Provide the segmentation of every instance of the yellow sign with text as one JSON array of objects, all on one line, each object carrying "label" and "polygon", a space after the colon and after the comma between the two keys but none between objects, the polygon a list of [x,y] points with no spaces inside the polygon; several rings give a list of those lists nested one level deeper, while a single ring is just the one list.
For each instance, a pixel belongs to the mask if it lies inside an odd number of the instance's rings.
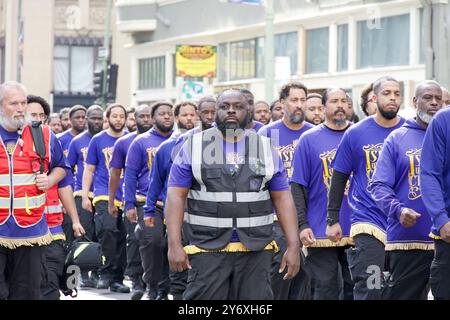
[{"label": "yellow sign with text", "polygon": [[204,46],[182,45],[177,45],[176,50],[176,68],[177,76],[184,77],[215,77],[216,71],[217,47],[208,45]]}]

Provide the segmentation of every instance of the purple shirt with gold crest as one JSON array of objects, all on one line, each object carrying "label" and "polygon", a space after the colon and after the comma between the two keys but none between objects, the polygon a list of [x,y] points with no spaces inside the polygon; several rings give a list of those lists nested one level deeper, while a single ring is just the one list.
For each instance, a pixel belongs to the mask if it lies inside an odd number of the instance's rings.
[{"label": "purple shirt with gold crest", "polygon": [[[371,234],[381,241],[385,242],[385,232],[387,224],[387,215],[379,209],[377,205],[371,197],[368,187],[372,180],[376,164],[380,156],[384,141],[391,132],[399,128],[404,124],[405,120],[402,117],[396,126],[389,128],[383,127],[376,123],[373,116],[365,119],[351,126],[345,133],[337,150],[333,163],[334,170],[346,174],[353,174],[348,197],[352,213],[351,223],[355,231],[351,231],[351,236],[361,233],[366,233]],[[356,228],[355,224],[360,224],[360,228]]]},{"label": "purple shirt with gold crest", "polygon": [[[318,241],[323,240],[328,243],[326,234],[327,200],[327,195],[330,189],[331,181],[333,170],[331,163],[335,156],[337,148],[346,130],[336,131],[321,124],[302,135],[294,151],[293,172],[291,181],[299,184],[303,186],[307,189],[307,218],[310,226],[314,233],[315,237]],[[343,199],[340,211],[340,223],[344,238],[349,236],[350,232],[350,220],[351,210],[349,206],[347,197],[349,182]],[[343,241],[342,245],[348,244]]]},{"label": "purple shirt with gold crest", "polygon": [[288,179],[292,177],[293,165],[292,167],[293,160],[294,150],[297,143],[302,134],[315,126],[305,121],[303,123],[303,127],[299,130],[292,130],[287,127],[281,119],[265,126],[261,128],[258,132],[258,134],[271,138],[272,143],[278,152],[279,155],[282,160],[288,175]]}]

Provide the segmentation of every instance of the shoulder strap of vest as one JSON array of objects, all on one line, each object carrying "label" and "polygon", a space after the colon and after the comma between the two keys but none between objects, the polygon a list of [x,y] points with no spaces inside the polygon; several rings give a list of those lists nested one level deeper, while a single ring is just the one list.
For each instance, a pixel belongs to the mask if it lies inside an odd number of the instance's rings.
[{"label": "shoulder strap of vest", "polygon": [[41,159],[40,167],[40,171],[41,175],[44,172],[45,166],[46,147],[45,146],[43,130],[40,121],[32,121],[30,125],[30,130],[32,135],[35,148],[36,151]]}]

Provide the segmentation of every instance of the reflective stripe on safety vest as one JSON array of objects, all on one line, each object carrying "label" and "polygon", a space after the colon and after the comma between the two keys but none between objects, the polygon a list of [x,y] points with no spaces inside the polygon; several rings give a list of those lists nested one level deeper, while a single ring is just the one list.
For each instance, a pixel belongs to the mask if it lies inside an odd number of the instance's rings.
[{"label": "reflective stripe on safety vest", "polygon": [[[26,185],[35,184],[36,177],[35,174],[14,174],[12,177],[12,181],[13,185]],[[0,175],[0,186],[9,186],[11,182],[11,179],[9,174],[5,175],[4,173],[4,175]]]},{"label": "reflective stripe on safety vest", "polygon": [[61,213],[62,211],[62,207],[58,205],[50,205],[45,207],[44,212],[46,214],[50,214]]},{"label": "reflective stripe on safety vest", "polygon": [[[233,202],[233,192],[209,192],[198,190],[193,190],[189,190],[188,198],[196,200],[204,201],[217,202]],[[236,198],[236,202],[250,202],[268,200],[270,199],[270,195],[269,191],[262,191],[258,192],[235,192]]]},{"label": "reflective stripe on safety vest", "polygon": [[[32,209],[37,208],[45,204],[46,200],[46,198],[45,194],[43,194],[38,196],[32,197],[14,198],[13,201],[13,205],[15,209]],[[10,208],[11,199],[9,198],[0,198],[0,208]]]},{"label": "reflective stripe on safety vest", "polygon": [[[220,218],[208,217],[190,214],[186,214],[186,222],[190,224],[218,228],[233,228],[233,218]],[[268,215],[254,217],[242,218],[236,218],[236,225],[238,228],[242,228],[257,227],[262,226],[269,225],[273,223],[273,213]]]}]

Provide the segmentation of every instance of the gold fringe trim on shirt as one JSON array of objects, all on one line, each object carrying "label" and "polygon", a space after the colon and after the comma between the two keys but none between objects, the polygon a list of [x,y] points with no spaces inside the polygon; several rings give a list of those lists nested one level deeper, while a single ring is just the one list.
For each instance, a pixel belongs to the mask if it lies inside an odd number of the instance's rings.
[{"label": "gold fringe trim on shirt", "polygon": [[[98,197],[94,197],[92,204],[95,206],[96,203],[100,201],[105,201],[109,202],[109,196],[96,196]],[[122,206],[122,202],[115,199],[114,201],[114,205],[119,208],[123,207]]]},{"label": "gold fringe trim on shirt", "polygon": [[65,242],[66,238],[65,234],[54,234],[56,235],[52,235],[52,236],[53,241],[60,240],[64,240]]},{"label": "gold fringe trim on shirt", "polygon": [[[79,196],[82,197],[82,191],[80,190],[73,192],[73,196],[75,197]],[[89,198],[92,199],[94,197],[93,192],[89,192],[88,195]]]},{"label": "gold fringe trim on shirt", "polygon": [[442,239],[440,236],[436,235],[431,232],[430,232],[428,236],[433,239],[440,240]]},{"label": "gold fringe trim on shirt", "polygon": [[429,243],[411,242],[408,242],[404,243],[390,243],[386,244],[385,249],[386,251],[401,250],[434,250],[434,243]]},{"label": "gold fringe trim on shirt", "polygon": [[4,238],[0,237],[0,245],[9,249],[15,249],[22,246],[36,246],[49,245],[52,241],[52,236],[50,232],[50,230],[46,235],[32,238],[20,239]]},{"label": "gold fringe trim on shirt", "polygon": [[144,202],[145,204],[146,200],[146,196],[142,195],[136,195],[136,201],[139,202]]},{"label": "gold fringe trim on shirt", "polygon": [[349,237],[344,237],[338,242],[332,242],[331,240],[327,239],[316,239],[316,241],[311,245],[307,247],[309,248],[316,248],[335,247],[341,247],[350,245],[354,245],[353,239]]},{"label": "gold fringe trim on shirt", "polygon": [[[204,253],[227,252],[250,252],[250,250],[244,246],[241,242],[234,242],[230,243],[224,248],[216,250],[206,250],[198,247],[194,245],[189,245],[184,247],[186,254],[191,255],[199,253]],[[275,241],[273,241],[267,245],[266,246],[263,250],[273,250],[273,251],[278,253],[279,249]]]},{"label": "gold fringe trim on shirt", "polygon": [[386,244],[387,239],[386,234],[386,232],[379,228],[379,227],[369,223],[356,223],[351,225],[350,233],[350,237],[352,238],[359,234],[368,234],[373,236],[384,244]]}]

